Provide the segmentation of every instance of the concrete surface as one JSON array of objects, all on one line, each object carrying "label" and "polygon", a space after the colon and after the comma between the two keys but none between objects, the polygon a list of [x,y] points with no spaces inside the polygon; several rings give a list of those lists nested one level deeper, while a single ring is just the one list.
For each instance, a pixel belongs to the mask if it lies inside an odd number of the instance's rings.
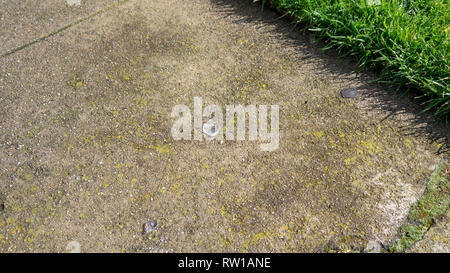
[{"label": "concrete surface", "polygon": [[[0,59],[0,199],[5,208],[0,213],[0,252],[62,252],[80,247],[81,252],[213,252],[320,252],[327,248],[363,250],[369,241],[375,240],[387,245],[394,240],[410,206],[420,197],[428,177],[446,153],[449,126],[434,123],[425,115],[419,116],[420,107],[411,101],[412,95],[394,99],[390,88],[372,83],[373,75],[358,71],[353,60],[338,58],[334,52],[323,52],[313,38],[301,34],[277,14],[245,1],[188,0],[132,0],[75,25],[57,34]],[[201,96],[205,104],[255,104],[280,105],[280,148],[274,152],[262,152],[257,142],[210,142],[174,141],[170,135],[172,107],[178,104],[192,105],[194,96]],[[0,49],[3,53],[104,8],[117,1],[81,1],[80,5],[69,5],[63,1],[1,1],[0,6]],[[355,99],[340,98],[339,91],[345,87],[356,87],[361,95]],[[142,235],[142,224],[155,219],[159,225],[150,234]]]}]

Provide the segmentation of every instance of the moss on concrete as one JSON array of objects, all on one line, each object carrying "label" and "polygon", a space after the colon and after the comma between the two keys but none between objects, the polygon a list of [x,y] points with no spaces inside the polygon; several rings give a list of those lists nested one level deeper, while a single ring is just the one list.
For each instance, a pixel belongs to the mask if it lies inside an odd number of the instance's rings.
[{"label": "moss on concrete", "polygon": [[390,249],[390,252],[403,252],[417,242],[421,240],[435,221],[444,217],[447,210],[450,204],[450,165],[448,162],[444,162],[432,175],[423,196],[412,207],[409,213],[407,221],[401,228],[401,236]]}]

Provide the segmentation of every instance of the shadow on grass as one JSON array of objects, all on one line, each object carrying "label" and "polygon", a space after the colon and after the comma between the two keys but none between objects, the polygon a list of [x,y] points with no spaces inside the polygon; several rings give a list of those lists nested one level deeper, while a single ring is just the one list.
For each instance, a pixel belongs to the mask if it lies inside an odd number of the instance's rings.
[{"label": "shadow on grass", "polygon": [[380,123],[399,115],[404,120],[409,121],[410,126],[400,126],[400,133],[404,136],[426,135],[430,143],[437,142],[441,144],[438,153],[445,154],[450,152],[450,124],[437,120],[430,112],[420,113],[424,108],[421,104],[425,103],[425,100],[418,98],[421,94],[413,93],[404,93],[401,89],[397,92],[389,86],[375,82],[376,78],[375,74],[370,71],[361,71],[355,58],[341,56],[333,49],[324,51],[325,43],[314,41],[312,34],[302,31],[302,26],[298,25],[290,18],[267,7],[263,8],[260,2],[255,3],[251,0],[210,0],[217,12],[230,19],[236,24],[255,23],[278,37],[284,43],[293,47],[302,52],[303,57],[299,57],[299,62],[314,62],[319,64],[321,68],[317,73],[331,73],[338,79],[358,80],[364,83],[357,88],[364,91],[360,99],[371,100],[376,103],[369,103],[366,110],[376,110],[386,114],[380,121]]}]

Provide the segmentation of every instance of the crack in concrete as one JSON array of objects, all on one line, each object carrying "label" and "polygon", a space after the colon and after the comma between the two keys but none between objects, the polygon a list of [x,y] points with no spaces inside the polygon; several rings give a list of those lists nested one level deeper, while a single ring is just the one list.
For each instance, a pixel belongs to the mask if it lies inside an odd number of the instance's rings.
[{"label": "crack in concrete", "polygon": [[123,0],[100,10],[85,17],[79,19],[58,29],[43,36],[33,40],[20,46],[7,51],[4,53],[0,55],[0,59],[4,58],[28,47],[39,42],[47,39],[58,34],[63,31],[90,19],[96,16],[104,13],[130,1],[131,0]]}]

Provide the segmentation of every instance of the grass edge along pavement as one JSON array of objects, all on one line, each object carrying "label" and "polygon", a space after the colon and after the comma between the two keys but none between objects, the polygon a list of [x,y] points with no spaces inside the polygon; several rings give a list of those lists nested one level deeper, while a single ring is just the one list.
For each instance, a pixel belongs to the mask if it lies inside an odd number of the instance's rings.
[{"label": "grass edge along pavement", "polygon": [[377,73],[378,82],[385,83],[402,92],[412,91],[425,99],[422,112],[432,110],[436,117],[447,121],[450,117],[450,67],[449,63],[450,7],[447,0],[298,0],[253,0],[253,2],[259,2],[291,17],[296,23],[300,24],[313,33],[328,45],[324,49],[334,48],[343,55],[349,55],[357,58],[361,67],[372,69]]},{"label": "grass edge along pavement", "polygon": [[450,205],[450,164],[447,158],[432,174],[423,195],[411,208],[406,221],[400,228],[400,236],[389,249],[389,251],[394,253],[403,252],[414,244],[422,239],[427,231],[429,230],[436,221],[444,217]]}]

